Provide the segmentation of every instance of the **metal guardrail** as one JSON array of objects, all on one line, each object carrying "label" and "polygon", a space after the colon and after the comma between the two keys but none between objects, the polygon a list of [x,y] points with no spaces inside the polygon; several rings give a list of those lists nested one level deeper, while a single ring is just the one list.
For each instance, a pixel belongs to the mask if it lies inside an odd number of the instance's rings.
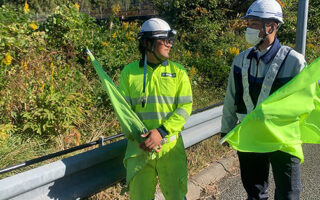
[{"label": "metal guardrail", "polygon": [[104,143],[104,142],[112,140],[116,138],[122,137],[125,135],[122,133],[120,133],[115,135],[109,136],[105,138],[102,136],[100,136],[99,140],[94,141],[77,146],[67,149],[57,152],[40,157],[30,160],[17,164],[0,169],[0,175],[14,170],[18,169],[35,164],[53,158],[60,156],[76,151],[93,146],[99,144],[101,147]]},{"label": "metal guardrail", "polygon": [[[126,146],[126,140],[122,140],[73,156],[49,164],[0,180],[0,200],[8,199],[19,200],[39,200],[54,199],[65,200],[78,199],[86,197],[96,193],[105,188],[121,180],[125,177],[125,170],[122,163]],[[209,137],[219,133],[221,125],[222,106],[221,106],[195,114],[190,117],[185,125],[185,129],[182,133],[182,135],[186,148],[191,146]]]}]

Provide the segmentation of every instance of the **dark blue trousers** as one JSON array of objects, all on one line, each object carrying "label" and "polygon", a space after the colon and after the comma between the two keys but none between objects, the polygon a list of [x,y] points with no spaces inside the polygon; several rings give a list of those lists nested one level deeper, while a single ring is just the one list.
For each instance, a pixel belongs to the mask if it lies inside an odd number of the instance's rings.
[{"label": "dark blue trousers", "polygon": [[275,151],[277,152],[264,153],[238,152],[238,156],[240,164],[241,177],[243,185],[248,195],[248,200],[268,200],[268,194],[267,190],[269,183],[268,179],[269,175],[269,169],[271,164],[276,188],[275,191],[275,200],[299,200],[300,193],[301,189],[300,170],[300,159],[287,153],[280,151]]}]

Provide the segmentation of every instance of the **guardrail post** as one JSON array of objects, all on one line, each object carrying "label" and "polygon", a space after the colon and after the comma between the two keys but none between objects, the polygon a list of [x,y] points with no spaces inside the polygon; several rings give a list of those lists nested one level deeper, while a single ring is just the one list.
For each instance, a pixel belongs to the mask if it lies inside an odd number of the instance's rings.
[{"label": "guardrail post", "polygon": [[101,147],[104,145],[104,136],[100,136],[99,139],[98,143],[100,148]]}]

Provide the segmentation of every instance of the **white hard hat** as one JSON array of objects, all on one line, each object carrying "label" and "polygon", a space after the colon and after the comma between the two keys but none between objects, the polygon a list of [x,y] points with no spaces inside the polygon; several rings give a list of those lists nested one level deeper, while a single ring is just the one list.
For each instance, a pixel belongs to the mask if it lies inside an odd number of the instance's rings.
[{"label": "white hard hat", "polygon": [[253,2],[251,6],[249,8],[245,16],[243,17],[244,19],[253,18],[267,19],[271,19],[275,20],[280,23],[283,24],[283,16],[282,9],[279,3],[275,0],[258,0],[254,2]]},{"label": "white hard hat", "polygon": [[143,23],[138,35],[138,39],[143,38],[141,37],[152,38],[166,38],[174,36],[176,33],[176,31],[172,30],[167,22],[161,19],[157,18],[151,18]]}]

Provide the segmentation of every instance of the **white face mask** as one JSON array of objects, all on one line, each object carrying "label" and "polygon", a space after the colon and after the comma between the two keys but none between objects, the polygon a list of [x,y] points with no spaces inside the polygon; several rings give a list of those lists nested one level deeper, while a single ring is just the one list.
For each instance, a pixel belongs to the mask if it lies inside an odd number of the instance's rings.
[{"label": "white face mask", "polygon": [[250,44],[255,46],[256,45],[263,39],[259,37],[260,30],[257,29],[247,28],[245,35],[246,41]]}]

